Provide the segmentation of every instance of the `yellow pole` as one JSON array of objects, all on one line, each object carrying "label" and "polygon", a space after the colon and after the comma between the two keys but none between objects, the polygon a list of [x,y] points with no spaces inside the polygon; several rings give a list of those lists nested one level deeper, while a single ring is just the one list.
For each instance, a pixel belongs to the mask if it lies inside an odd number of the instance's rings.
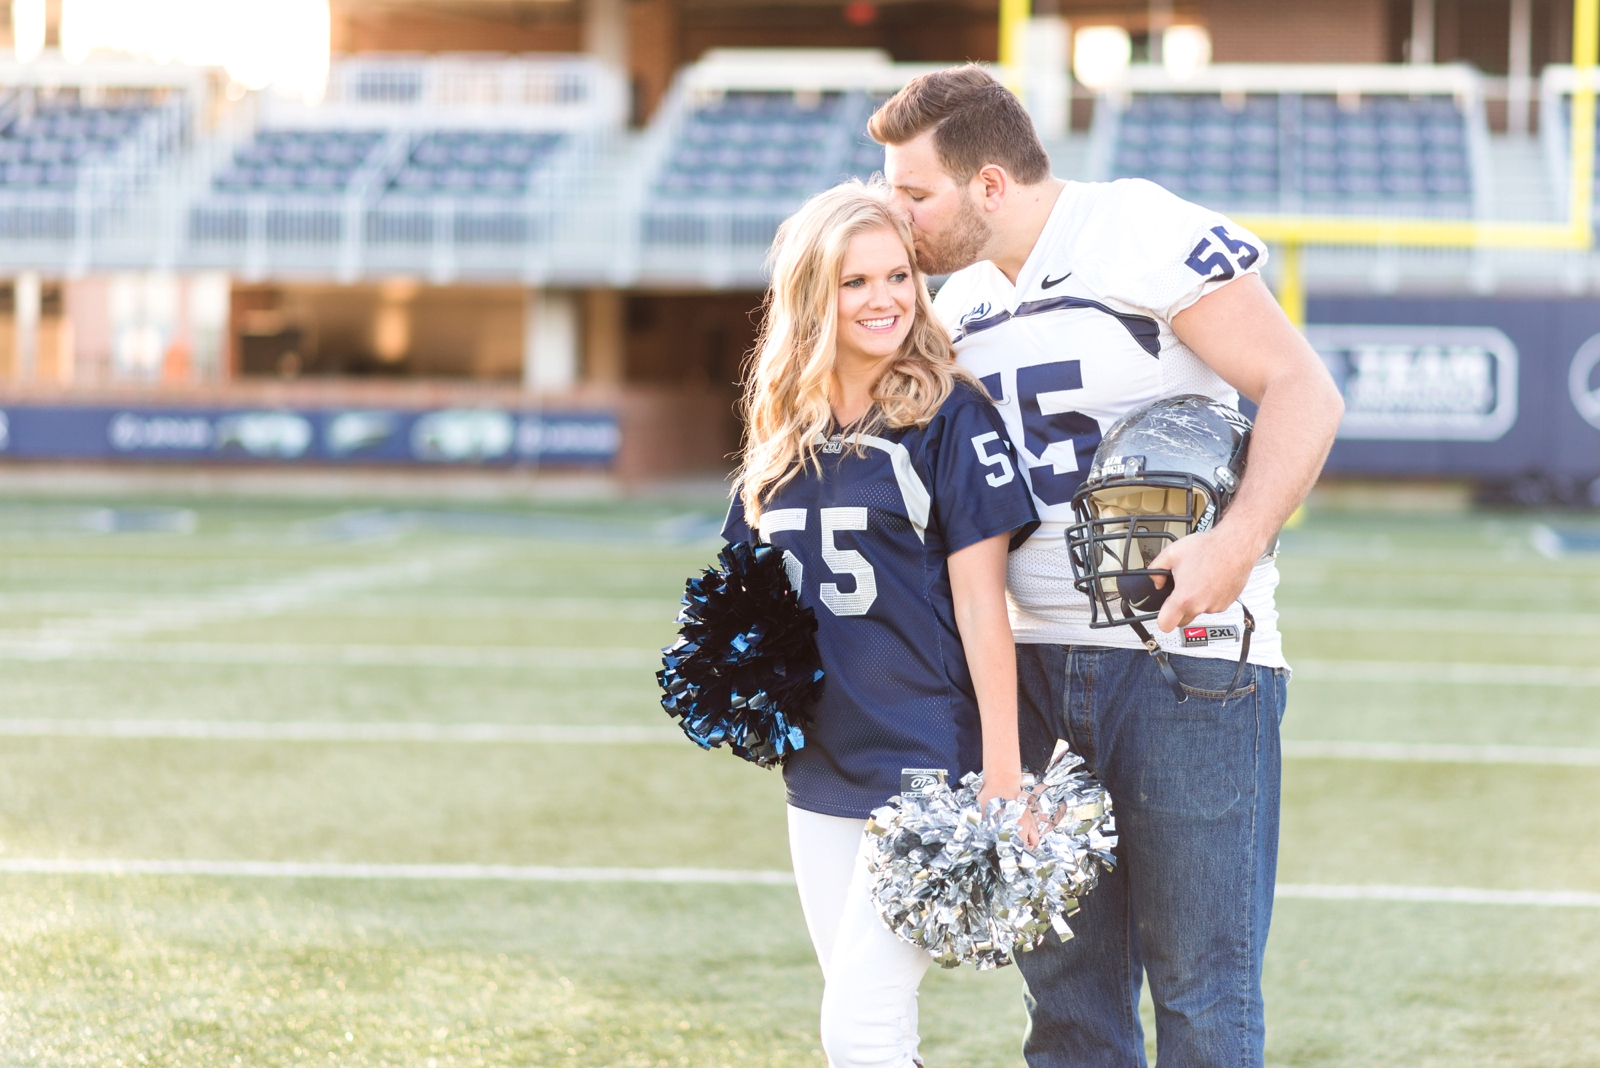
[{"label": "yellow pole", "polygon": [[1600,45],[1600,0],[1577,0],[1574,6],[1573,62],[1575,77],[1571,116],[1571,160],[1569,222],[1574,231],[1580,231],[1585,235],[1584,248],[1592,242],[1592,227],[1595,133],[1595,89],[1593,77]]},{"label": "yellow pole", "polygon": [[1402,217],[1366,217],[1289,215],[1235,216],[1237,222],[1266,240],[1284,243],[1383,245],[1401,247],[1474,247],[1590,250],[1594,245],[1594,172],[1597,64],[1600,60],[1600,0],[1575,0],[1573,59],[1575,78],[1572,99],[1568,219],[1553,223],[1477,220],[1410,219]]},{"label": "yellow pole", "polygon": [[1024,32],[1031,13],[1031,0],[1000,0],[999,15],[998,61],[1010,81],[1012,90],[1020,92],[1023,83],[1022,68],[1024,61]]},{"label": "yellow pole", "polygon": [[1301,262],[1301,246],[1298,241],[1288,240],[1277,248],[1277,256],[1280,262],[1280,271],[1277,296],[1284,313],[1296,329],[1303,331],[1305,327],[1305,295]]}]

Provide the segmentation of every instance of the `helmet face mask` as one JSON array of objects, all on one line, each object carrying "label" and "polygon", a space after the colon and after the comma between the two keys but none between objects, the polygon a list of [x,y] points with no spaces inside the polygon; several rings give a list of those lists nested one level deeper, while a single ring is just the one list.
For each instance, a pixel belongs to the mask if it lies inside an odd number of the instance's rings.
[{"label": "helmet face mask", "polygon": [[[1211,488],[1186,475],[1182,478],[1154,476],[1135,480],[1113,479],[1073,500],[1079,522],[1069,528],[1067,537],[1077,588],[1091,597],[1091,627],[1100,628],[1155,618],[1172,587],[1170,571],[1149,566],[1170,544],[1208,525],[1214,513]],[[1165,579],[1158,589],[1153,579],[1159,575]]]},{"label": "helmet face mask", "polygon": [[1076,588],[1090,597],[1092,627],[1101,628],[1153,620],[1173,588],[1171,570],[1150,567],[1159,554],[1181,538],[1211,528],[1226,508],[1242,480],[1251,424],[1235,410],[1203,396],[1188,395],[1158,401],[1129,413],[1104,435],[1088,476],[1071,499],[1076,520],[1065,532]]}]

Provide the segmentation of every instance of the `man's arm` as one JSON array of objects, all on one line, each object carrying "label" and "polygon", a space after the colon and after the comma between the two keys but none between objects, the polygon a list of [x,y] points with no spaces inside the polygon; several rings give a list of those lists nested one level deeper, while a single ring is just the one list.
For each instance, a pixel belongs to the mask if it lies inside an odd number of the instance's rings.
[{"label": "man's arm", "polygon": [[1343,400],[1320,358],[1284,314],[1259,276],[1251,274],[1210,292],[1172,319],[1173,332],[1226,382],[1258,404],[1245,480],[1222,520],[1211,530],[1171,543],[1150,565],[1173,571],[1175,590],[1161,610],[1157,623],[1164,632],[1187,624],[1200,614],[1224,611],[1239,597],[1257,560],[1270,547],[1284,523],[1304,499],[1320,473],[1343,414]]}]

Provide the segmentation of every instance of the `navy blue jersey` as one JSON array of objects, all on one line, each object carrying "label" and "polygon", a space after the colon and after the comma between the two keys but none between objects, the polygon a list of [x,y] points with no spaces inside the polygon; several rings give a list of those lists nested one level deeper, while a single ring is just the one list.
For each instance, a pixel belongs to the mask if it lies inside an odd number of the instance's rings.
[{"label": "navy blue jersey", "polygon": [[955,620],[947,563],[948,555],[998,534],[1011,534],[1016,545],[1038,524],[1028,485],[1017,475],[1015,455],[1001,418],[987,398],[959,384],[927,426],[833,439],[820,447],[821,474],[806,471],[782,487],[762,510],[758,531],[752,534],[737,497],[722,532],[729,541],[764,541],[782,548],[791,581],[818,619],[818,644],[825,673],[824,688],[805,744],[783,767],[789,803],[804,810],[862,819],[898,791],[902,768],[946,768],[952,780],[981,768],[981,731],[975,694]]}]

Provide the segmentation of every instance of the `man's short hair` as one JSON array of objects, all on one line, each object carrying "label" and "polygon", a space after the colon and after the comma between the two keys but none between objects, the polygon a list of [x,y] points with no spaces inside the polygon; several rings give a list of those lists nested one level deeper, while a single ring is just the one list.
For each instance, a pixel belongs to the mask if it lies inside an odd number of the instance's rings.
[{"label": "man's short hair", "polygon": [[985,165],[998,164],[1017,181],[1028,186],[1050,177],[1050,162],[1030,118],[1020,101],[980,66],[970,64],[920,75],[895,94],[869,119],[868,133],[882,145],[903,145],[930,130],[941,166],[959,182],[967,182]]}]

